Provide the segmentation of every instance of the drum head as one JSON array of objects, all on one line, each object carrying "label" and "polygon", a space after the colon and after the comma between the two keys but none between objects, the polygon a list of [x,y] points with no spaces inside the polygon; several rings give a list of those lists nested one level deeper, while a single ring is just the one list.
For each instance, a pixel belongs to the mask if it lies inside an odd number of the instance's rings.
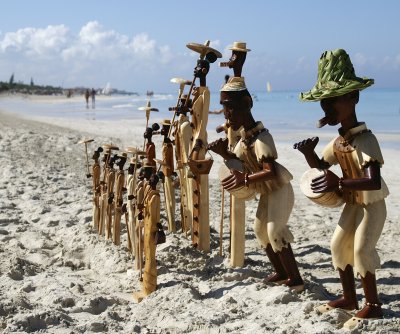
[{"label": "drum head", "polygon": [[[245,200],[249,200],[254,198],[256,193],[254,188],[252,187],[244,187],[243,185],[243,187],[229,191],[229,193],[237,198]],[[221,164],[221,166],[219,170],[219,177],[220,181],[224,180],[227,177],[231,175],[231,171],[230,170],[225,164]],[[243,166],[241,166],[242,171],[243,170]]]},{"label": "drum head", "polygon": [[344,201],[340,194],[334,191],[325,193],[314,193],[311,188],[311,183],[314,178],[324,175],[324,171],[316,168],[312,168],[304,173],[301,178],[300,183],[300,188],[304,195],[310,199],[314,202],[322,206],[331,208],[336,207],[343,205]]},{"label": "drum head", "polygon": [[312,168],[304,173],[301,178],[300,181],[300,188],[304,195],[311,199],[319,197],[323,195],[319,193],[314,193],[311,188],[311,183],[314,178],[324,175],[324,171],[316,168]]}]

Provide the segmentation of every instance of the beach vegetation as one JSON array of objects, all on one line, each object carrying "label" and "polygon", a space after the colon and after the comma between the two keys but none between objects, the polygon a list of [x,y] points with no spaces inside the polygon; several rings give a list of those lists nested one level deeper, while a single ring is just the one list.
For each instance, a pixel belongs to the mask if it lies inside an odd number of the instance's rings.
[{"label": "beach vegetation", "polygon": [[31,84],[26,84],[21,81],[15,83],[14,79],[14,75],[13,73],[8,82],[4,82],[0,81],[0,93],[4,93],[17,94],[15,93],[34,95],[60,95],[64,93],[64,90],[60,87],[56,87],[49,85],[35,85],[32,77],[30,83]]}]

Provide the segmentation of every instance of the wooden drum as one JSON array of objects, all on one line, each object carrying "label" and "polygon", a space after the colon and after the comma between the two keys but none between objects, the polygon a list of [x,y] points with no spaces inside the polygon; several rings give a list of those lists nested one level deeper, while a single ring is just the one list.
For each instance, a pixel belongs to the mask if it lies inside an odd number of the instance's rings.
[{"label": "wooden drum", "polygon": [[[226,160],[225,164],[221,164],[221,166],[219,170],[219,177],[220,181],[222,181],[226,178],[231,175],[231,169],[234,169],[239,171],[242,172],[244,171],[242,162],[236,159],[232,159],[227,161]],[[242,186],[242,187],[229,191],[229,193],[239,199],[246,200],[250,200],[254,198],[256,193],[254,187],[248,187]]]},{"label": "wooden drum", "polygon": [[314,202],[322,206],[327,207],[339,207],[344,203],[343,199],[339,193],[335,191],[331,192],[323,193],[314,193],[311,188],[311,184],[312,180],[324,174],[324,171],[316,168],[312,168],[304,173],[301,178],[300,183],[300,188],[304,195],[310,199]]}]

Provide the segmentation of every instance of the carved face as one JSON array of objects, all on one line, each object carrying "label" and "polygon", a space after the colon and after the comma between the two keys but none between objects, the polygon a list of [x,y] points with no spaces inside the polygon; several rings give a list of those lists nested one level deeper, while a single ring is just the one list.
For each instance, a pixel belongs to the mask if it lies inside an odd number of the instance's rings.
[{"label": "carved face", "polygon": [[197,63],[197,65],[194,70],[194,75],[199,78],[206,77],[206,76],[209,71],[210,65],[208,61],[204,60],[198,60]]},{"label": "carved face", "polygon": [[158,178],[157,174],[153,173],[153,175],[152,173],[149,179],[149,184],[154,188],[155,188],[159,180],[159,176]]},{"label": "carved face", "polygon": [[229,60],[229,68],[241,68],[243,65],[245,61],[247,54],[246,52],[232,51],[232,54]]},{"label": "carved face", "polygon": [[161,129],[161,135],[166,136],[168,135],[170,127],[169,125],[163,125]]},{"label": "carved face", "polygon": [[144,133],[144,138],[149,139],[153,138],[152,137],[153,130],[151,128],[147,128],[145,132]]},{"label": "carved face", "polygon": [[247,112],[244,101],[243,102],[244,97],[238,97],[231,93],[227,92],[221,92],[220,97],[220,103],[223,107],[225,119],[227,120],[232,130],[236,131],[243,125],[244,117],[246,117]]},{"label": "carved face", "polygon": [[355,101],[350,92],[344,95],[336,97],[333,97],[321,100],[320,104],[325,114],[328,119],[328,125],[332,126],[336,125],[342,122],[348,118],[353,116],[355,107]]}]

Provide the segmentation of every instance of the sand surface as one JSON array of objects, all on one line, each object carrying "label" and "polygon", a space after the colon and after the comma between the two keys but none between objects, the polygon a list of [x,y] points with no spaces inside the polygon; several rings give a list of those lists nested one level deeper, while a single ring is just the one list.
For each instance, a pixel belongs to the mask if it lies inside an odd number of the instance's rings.
[{"label": "sand surface", "polygon": [[[291,148],[291,144],[300,138],[290,138],[284,143],[275,138],[279,154],[279,161],[292,172],[296,201],[289,223],[296,240],[292,246],[306,285],[305,291],[298,294],[282,286],[267,285],[263,280],[272,270],[264,251],[259,247],[254,235],[252,224],[257,207],[257,199],[247,203],[246,252],[244,268],[230,268],[228,249],[229,232],[228,201],[225,201],[224,240],[224,256],[219,256],[219,229],[221,206],[221,192],[218,177],[218,164],[222,163],[217,156],[210,177],[211,254],[204,254],[192,248],[189,240],[182,234],[167,234],[167,243],[157,246],[158,274],[158,290],[140,304],[135,304],[132,299],[132,292],[141,288],[137,272],[133,270],[133,260],[126,248],[126,232],[123,224],[122,246],[118,247],[96,235],[91,227],[91,180],[86,179],[83,146],[75,144],[84,137],[95,137],[95,143],[90,147],[91,152],[103,143],[112,142],[123,147],[142,144],[143,122],[122,123],[90,122],[78,124],[64,119],[41,119],[40,122],[1,112],[0,119],[0,332],[9,333],[39,332],[44,333],[285,333],[347,333],[341,326],[351,315],[339,309],[321,316],[314,311],[314,307],[333,298],[342,290],[337,274],[332,267],[329,243],[341,210],[323,208],[314,204],[302,195],[299,188],[300,177],[307,168],[302,155]],[[388,148],[381,142],[385,163],[382,173],[392,193],[387,200],[388,218],[378,245],[382,268],[377,271],[378,288],[384,311],[384,319],[364,323],[352,333],[398,333],[400,326],[400,207],[398,164],[399,151]],[[364,293],[357,278],[357,293],[362,306]],[[161,215],[165,225],[165,212]],[[218,135],[210,134],[211,140]]]}]

